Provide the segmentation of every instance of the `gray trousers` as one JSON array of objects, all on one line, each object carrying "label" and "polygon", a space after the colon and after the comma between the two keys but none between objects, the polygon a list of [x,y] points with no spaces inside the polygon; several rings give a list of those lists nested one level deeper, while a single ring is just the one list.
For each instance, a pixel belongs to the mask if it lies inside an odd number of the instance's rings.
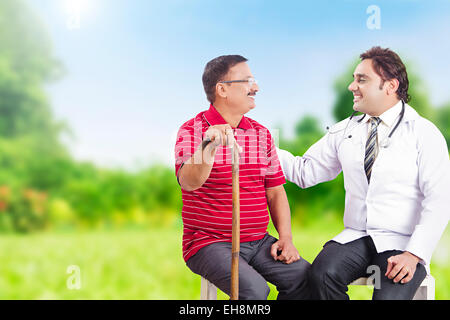
[{"label": "gray trousers", "polygon": [[[270,254],[271,246],[278,240],[267,233],[261,240],[241,243],[240,247],[239,270],[239,299],[244,300],[266,300],[270,290],[267,284],[267,281],[275,285],[279,293],[277,299],[309,299],[310,295],[310,291],[308,285],[308,275],[311,264],[302,258],[294,263],[288,264],[279,261],[275,261]],[[231,265],[231,243],[227,242],[220,242],[211,244],[201,249],[187,261],[187,266],[195,273],[202,276],[228,295],[230,294]]]},{"label": "gray trousers", "polygon": [[309,281],[312,291],[312,299],[323,300],[348,300],[347,290],[350,283],[358,278],[370,276],[367,272],[367,267],[371,265],[380,267],[380,284],[379,289],[375,288],[373,294],[373,300],[411,300],[422,282],[426,275],[425,267],[418,262],[415,273],[411,281],[405,284],[395,283],[384,275],[387,269],[387,258],[404,252],[397,250],[393,250],[377,253],[375,246],[371,237],[367,236],[345,244],[341,244],[334,241],[327,242],[312,264]]}]

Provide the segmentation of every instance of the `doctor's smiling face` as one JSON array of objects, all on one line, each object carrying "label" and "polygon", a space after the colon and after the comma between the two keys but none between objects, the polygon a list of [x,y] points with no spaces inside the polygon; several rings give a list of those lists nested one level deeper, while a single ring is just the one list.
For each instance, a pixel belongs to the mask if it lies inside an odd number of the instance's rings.
[{"label": "doctor's smiling face", "polygon": [[398,80],[394,79],[387,81],[383,80],[375,71],[372,63],[372,59],[365,59],[357,66],[353,75],[354,81],[349,85],[348,89],[352,92],[354,97],[353,102],[353,110],[361,112],[373,116],[378,116],[398,102],[398,98],[395,93],[398,87]]},{"label": "doctor's smiling face", "polygon": [[371,116],[378,116],[402,100],[407,103],[411,97],[408,94],[409,82],[405,66],[398,55],[390,49],[385,49],[378,47],[373,47],[360,56],[362,60],[355,70],[353,76],[354,79],[348,88],[353,94],[354,98],[353,103],[353,109],[367,114]]}]

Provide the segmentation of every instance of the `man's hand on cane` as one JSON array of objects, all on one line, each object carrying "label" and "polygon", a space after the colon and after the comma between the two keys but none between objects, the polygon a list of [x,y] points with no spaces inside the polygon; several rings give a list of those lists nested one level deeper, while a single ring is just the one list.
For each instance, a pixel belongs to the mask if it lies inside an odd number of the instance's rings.
[{"label": "man's hand on cane", "polygon": [[228,124],[223,125],[217,125],[209,127],[207,131],[205,132],[203,141],[210,142],[214,150],[219,146],[237,147],[240,154],[243,150],[242,147],[237,144],[235,140],[232,127]]},{"label": "man's hand on cane", "polygon": [[226,125],[220,125],[210,126],[204,135],[204,141],[211,141],[212,147],[216,148],[219,146],[226,146],[231,144],[233,142],[229,139],[227,139],[228,134],[229,135],[233,135],[233,131],[230,125],[228,124],[224,124]]}]

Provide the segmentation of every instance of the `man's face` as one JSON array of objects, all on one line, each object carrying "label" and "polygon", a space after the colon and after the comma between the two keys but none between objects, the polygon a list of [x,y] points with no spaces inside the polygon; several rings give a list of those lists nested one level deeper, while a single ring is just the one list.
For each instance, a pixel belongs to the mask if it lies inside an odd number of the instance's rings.
[{"label": "man's face", "polygon": [[[255,98],[256,92],[260,89],[256,83],[242,82],[233,82],[235,83],[223,84],[225,92],[226,90],[227,105],[231,108],[234,113],[245,114],[256,106],[255,102]],[[231,68],[228,73],[223,80],[225,81],[238,80],[247,80],[251,78],[254,78],[247,63],[243,62],[237,64]]]},{"label": "man's face", "polygon": [[379,110],[384,107],[387,96],[385,88],[387,81],[380,87],[382,80],[380,76],[374,71],[371,59],[365,59],[357,66],[352,77],[354,78],[353,82],[349,85],[348,90],[352,91],[354,97],[353,102],[353,110],[372,115],[376,115]]}]

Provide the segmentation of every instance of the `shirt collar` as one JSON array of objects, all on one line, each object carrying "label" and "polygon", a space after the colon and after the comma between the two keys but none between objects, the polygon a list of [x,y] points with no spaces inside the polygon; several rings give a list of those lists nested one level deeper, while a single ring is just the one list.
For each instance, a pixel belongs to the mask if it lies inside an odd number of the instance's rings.
[{"label": "shirt collar", "polygon": [[405,102],[405,108],[404,121],[413,121],[419,118],[419,115],[416,110],[407,104]]},{"label": "shirt collar", "polygon": [[[392,107],[387,110],[382,114],[377,117],[381,119],[383,123],[389,127],[392,127],[400,113],[402,108],[402,101],[400,100],[399,102]],[[370,116],[365,120],[366,122],[370,120],[371,116]]]},{"label": "shirt collar", "polygon": [[[221,115],[213,105],[211,103],[209,110],[206,111],[203,115],[208,124],[212,126],[214,125],[218,125],[227,124],[227,123]],[[252,124],[251,123],[248,119],[247,117],[243,116],[240,122],[237,127],[238,128],[245,130],[253,128]]]}]

